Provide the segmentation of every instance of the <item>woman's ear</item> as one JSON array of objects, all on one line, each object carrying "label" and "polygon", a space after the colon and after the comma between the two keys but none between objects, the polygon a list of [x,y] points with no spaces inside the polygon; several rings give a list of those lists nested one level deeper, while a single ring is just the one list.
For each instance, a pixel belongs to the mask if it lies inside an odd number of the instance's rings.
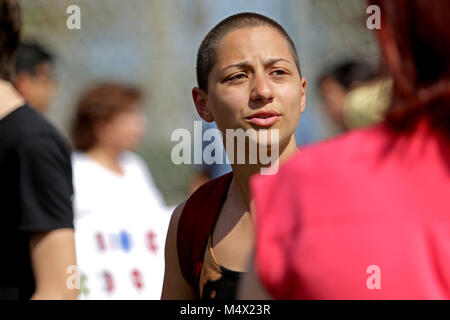
[{"label": "woman's ear", "polygon": [[199,115],[203,120],[207,122],[211,122],[214,121],[214,118],[210,111],[209,111],[207,103],[207,95],[204,91],[197,87],[196,87],[192,89],[192,95],[195,106],[197,111]]},{"label": "woman's ear", "polygon": [[303,113],[305,111],[306,105],[306,94],[305,96],[306,90],[306,79],[302,77],[301,80],[302,89],[301,98],[301,112]]}]

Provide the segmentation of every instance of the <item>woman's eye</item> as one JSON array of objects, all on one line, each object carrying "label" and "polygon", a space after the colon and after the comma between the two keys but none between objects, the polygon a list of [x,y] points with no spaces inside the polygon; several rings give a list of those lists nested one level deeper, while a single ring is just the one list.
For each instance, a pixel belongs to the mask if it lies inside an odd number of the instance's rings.
[{"label": "woman's eye", "polygon": [[233,81],[245,79],[246,75],[245,77],[245,74],[240,73],[242,74],[237,74],[229,78],[228,77],[228,81]]},{"label": "woman's eye", "polygon": [[278,76],[286,74],[286,73],[285,71],[281,69],[276,69],[278,70],[275,70],[271,73],[274,75]]}]

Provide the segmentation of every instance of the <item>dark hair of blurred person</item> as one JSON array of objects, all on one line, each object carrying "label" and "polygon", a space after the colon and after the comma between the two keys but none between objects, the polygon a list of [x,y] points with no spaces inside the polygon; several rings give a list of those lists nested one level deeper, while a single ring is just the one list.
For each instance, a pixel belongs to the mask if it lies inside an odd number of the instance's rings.
[{"label": "dark hair of blurred person", "polygon": [[0,299],[75,299],[78,292],[75,285],[72,289],[67,284],[67,268],[76,265],[73,226],[73,215],[71,198],[73,194],[71,163],[69,147],[52,125],[26,104],[24,99],[12,85],[13,77],[14,55],[19,43],[21,24],[21,15],[18,0],[0,0],[0,178],[1,214],[0,233],[0,251],[2,255],[0,266]]},{"label": "dark hair of blurred person", "polygon": [[357,61],[349,60],[332,67],[330,70],[325,72],[319,79],[318,83],[321,95],[323,99],[325,109],[331,117],[338,128],[345,131],[347,128],[343,116],[343,110],[346,96],[350,90],[361,84],[366,83],[374,79],[377,75],[376,70],[368,64],[362,61]]},{"label": "dark hair of blurred person", "polygon": [[144,133],[146,123],[140,109],[140,105],[142,98],[141,94],[137,89],[112,83],[100,84],[88,90],[81,98],[78,103],[72,125],[72,139],[75,149],[86,153],[90,155],[112,170],[118,172],[122,171],[117,161],[118,156],[124,151],[135,148]]},{"label": "dark hair of blurred person", "polygon": [[450,13],[450,1],[408,1],[404,0],[392,1],[371,0],[370,3],[380,6],[381,12],[382,29],[376,32],[387,65],[394,80],[393,103],[386,116],[388,124],[397,131],[412,131],[419,121],[424,118],[430,121],[432,127],[450,139],[450,30],[446,16]]},{"label": "dark hair of blurred person", "polygon": [[448,199],[450,188],[450,32],[447,21],[450,10],[450,1],[404,0],[370,0],[369,4],[378,5],[381,10],[381,30],[375,30],[388,68],[394,79],[392,104],[383,123],[364,129],[354,130],[337,138],[304,149],[280,168],[278,175],[267,178],[256,176],[252,182],[257,225],[257,234],[254,267],[242,285],[242,297],[256,299],[270,296],[280,299],[450,299],[450,203]]},{"label": "dark hair of blurred person", "polygon": [[16,88],[30,105],[41,113],[44,113],[48,108],[56,88],[56,84],[53,78],[53,55],[38,43],[28,42],[26,43],[21,43],[18,50],[16,58],[15,70],[16,76],[14,82]]},{"label": "dark hair of blurred person", "polygon": [[20,39],[20,34],[22,25],[22,21],[20,9],[18,2],[14,0],[2,0],[0,3],[0,31],[1,29],[0,38],[0,79],[8,81],[12,81],[13,77],[13,63],[14,59]]}]

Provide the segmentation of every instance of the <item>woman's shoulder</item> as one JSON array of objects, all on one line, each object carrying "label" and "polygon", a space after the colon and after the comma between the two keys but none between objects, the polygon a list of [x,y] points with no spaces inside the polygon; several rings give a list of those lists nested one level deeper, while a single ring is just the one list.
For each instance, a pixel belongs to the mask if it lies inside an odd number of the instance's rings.
[{"label": "woman's shoulder", "polygon": [[74,150],[71,155],[72,165],[74,170],[88,166],[93,161],[83,152],[80,151]]},{"label": "woman's shoulder", "polygon": [[132,151],[127,150],[122,153],[120,157],[121,161],[128,164],[138,165],[140,166],[144,165],[145,162],[142,157],[138,154]]},{"label": "woman's shoulder", "polygon": [[233,176],[232,172],[231,172],[211,180],[200,186],[197,190],[193,192],[178,210],[182,221],[187,221],[187,225],[191,225],[195,220],[199,224],[207,223],[211,218],[215,221],[215,216],[217,216],[222,205],[226,197],[227,191]]},{"label": "woman's shoulder", "polygon": [[136,172],[140,175],[142,175],[146,177],[151,175],[150,170],[145,160],[138,154],[132,151],[127,150],[122,153],[120,157],[120,163],[123,168],[128,172]]},{"label": "woman's shoulder", "polygon": [[[233,177],[233,171],[230,172],[216,178],[210,180],[200,186],[197,190],[192,193],[186,201],[189,207],[192,203],[202,202],[200,203],[211,203],[211,201],[218,201],[222,200],[225,196],[229,186]],[[206,199],[209,202],[205,202]]]}]

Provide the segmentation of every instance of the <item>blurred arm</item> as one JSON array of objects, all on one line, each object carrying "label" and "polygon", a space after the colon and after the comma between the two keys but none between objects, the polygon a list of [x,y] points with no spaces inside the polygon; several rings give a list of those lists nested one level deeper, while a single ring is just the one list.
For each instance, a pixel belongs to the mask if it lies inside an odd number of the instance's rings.
[{"label": "blurred arm", "polygon": [[71,274],[67,272],[67,268],[72,265],[76,265],[74,234],[73,229],[67,228],[63,229],[57,229],[46,232],[33,232],[30,237],[30,251],[33,270],[36,285],[36,289],[31,299],[43,299],[47,300],[68,299],[77,299],[78,293],[78,289],[69,289],[67,285],[68,279]]}]

